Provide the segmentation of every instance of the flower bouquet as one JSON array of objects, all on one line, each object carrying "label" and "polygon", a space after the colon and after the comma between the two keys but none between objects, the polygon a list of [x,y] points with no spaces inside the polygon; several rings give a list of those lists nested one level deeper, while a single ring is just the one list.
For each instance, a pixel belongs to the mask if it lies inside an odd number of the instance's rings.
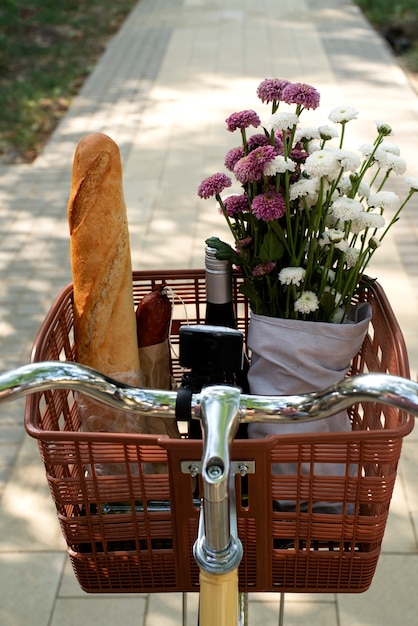
[{"label": "flower bouquet", "polygon": [[[378,121],[375,142],[361,145],[358,153],[344,148],[346,128],[359,114],[351,107],[334,108],[329,115],[329,123],[318,127],[301,128],[300,119],[303,111],[319,107],[320,95],[313,86],[276,79],[266,79],[258,86],[257,95],[264,104],[271,105],[270,116],[263,125],[255,110],[245,110],[231,114],[226,121],[227,131],[241,133],[241,144],[228,151],[224,164],[241,186],[241,193],[221,197],[222,192],[232,185],[231,177],[224,173],[217,173],[202,181],[197,192],[201,198],[216,198],[233,238],[232,246],[212,236],[206,243],[217,250],[217,256],[240,268],[243,277],[242,292],[249,300],[251,313],[247,342],[251,357],[248,379],[251,394],[297,394],[320,390],[336,383],[347,374],[352,359],[361,348],[371,316],[370,306],[366,301],[353,305],[358,294],[372,280],[365,277],[366,267],[408,201],[418,189],[418,178],[406,178],[409,190],[403,201],[386,187],[391,174],[402,175],[407,169],[398,147],[386,139],[393,132],[388,124]],[[346,411],[325,419],[305,424],[293,423],[276,425],[254,424],[248,427],[249,437],[261,437],[271,434],[312,432],[321,433],[352,430]],[[315,475],[344,476],[346,465],[317,462],[315,466]],[[339,512],[339,502],[311,504],[316,511]],[[281,462],[274,468],[277,473],[294,473],[295,469]],[[294,502],[281,502],[281,506],[292,509]],[[250,136],[250,126],[256,129]]]},{"label": "flower bouquet", "polygon": [[[264,79],[258,87],[257,94],[261,101],[271,106],[271,116],[263,125],[256,111],[245,110],[231,114],[226,121],[227,131],[240,131],[242,144],[229,150],[225,158],[225,166],[242,186],[242,193],[221,197],[222,192],[233,183],[226,173],[217,173],[202,181],[197,192],[201,198],[215,197],[234,239],[233,246],[212,237],[206,242],[217,250],[217,258],[227,258],[241,269],[244,281],[242,291],[248,297],[252,312],[278,318],[333,322],[342,322],[346,320],[353,297],[365,285],[361,281],[368,263],[410,198],[418,189],[418,178],[406,178],[410,191],[402,202],[394,192],[385,189],[390,176],[403,174],[407,168],[395,144],[385,139],[393,132],[388,124],[377,121],[377,136],[373,142],[360,145],[359,154],[343,147],[347,125],[359,114],[351,107],[334,108],[329,115],[330,124],[317,127],[301,128],[300,119],[304,110],[315,109],[319,106],[320,96],[317,90],[309,85],[276,79]],[[249,136],[249,127],[254,127],[257,132]]]}]

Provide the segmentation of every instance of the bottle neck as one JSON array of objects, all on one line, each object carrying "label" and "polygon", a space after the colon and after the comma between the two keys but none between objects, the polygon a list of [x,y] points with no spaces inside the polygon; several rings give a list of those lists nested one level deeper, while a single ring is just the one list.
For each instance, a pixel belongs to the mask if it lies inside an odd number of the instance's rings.
[{"label": "bottle neck", "polygon": [[236,324],[232,299],[232,269],[229,261],[218,260],[215,255],[216,251],[210,248],[206,248],[205,262],[206,282],[206,299],[207,303],[206,310],[206,324],[227,326],[235,328]]}]

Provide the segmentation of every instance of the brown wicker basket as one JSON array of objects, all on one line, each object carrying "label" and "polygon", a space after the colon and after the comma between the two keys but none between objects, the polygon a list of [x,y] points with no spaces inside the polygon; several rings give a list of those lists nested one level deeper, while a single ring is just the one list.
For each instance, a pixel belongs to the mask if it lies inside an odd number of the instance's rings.
[{"label": "brown wicker basket", "polygon": [[[255,461],[256,472],[245,480],[236,476],[238,529],[245,553],[239,569],[240,591],[343,592],[362,592],[370,586],[380,553],[403,438],[413,428],[413,418],[392,408],[370,404],[351,408],[352,432],[341,433],[273,436],[267,440],[236,440],[233,445],[233,460]],[[198,590],[198,569],[191,554],[197,533],[198,511],[191,476],[181,472],[180,461],[201,460],[201,442],[142,435],[80,432],[80,423],[72,392],[59,390],[28,397],[25,416],[26,429],[31,436],[37,438],[49,485],[75,574],[82,588],[89,592],[153,592]],[[393,313],[381,288],[376,284],[366,289],[362,297],[372,304],[373,318],[361,351],[353,360],[351,373],[379,371],[410,377],[403,338]],[[184,301],[174,307],[172,344],[176,351],[179,326],[187,320],[192,323],[204,320],[205,283],[203,270],[134,272],[134,301],[157,285],[166,283]],[[60,293],[39,331],[31,360],[74,360],[72,290],[71,284]],[[319,460],[323,463],[344,463],[347,468],[346,477],[315,476],[314,463]],[[343,514],[326,514],[304,510],[300,502],[342,502]],[[238,291],[239,276],[234,276],[234,295],[239,326],[246,332],[248,320],[248,305]],[[100,463],[124,464],[126,475],[98,476],[93,468]],[[279,460],[297,465],[298,471],[293,475],[273,474],[272,464]],[[167,474],[152,475],[141,472],[144,462],[162,462],[167,464]],[[280,499],[295,501],[297,508],[292,512],[277,512],[275,504]],[[174,357],[173,374],[180,379],[180,369]],[[307,475],[300,472],[302,463],[311,468]],[[349,466],[358,468],[354,476],[350,476]]]}]

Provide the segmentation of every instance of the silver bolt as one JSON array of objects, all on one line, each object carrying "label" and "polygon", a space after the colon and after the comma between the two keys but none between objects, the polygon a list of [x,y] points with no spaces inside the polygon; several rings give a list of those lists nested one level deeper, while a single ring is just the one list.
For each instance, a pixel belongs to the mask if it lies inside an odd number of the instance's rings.
[{"label": "silver bolt", "polygon": [[222,476],[223,471],[221,467],[217,465],[212,465],[208,467],[207,472],[208,476],[212,479],[216,479]]},{"label": "silver bolt", "polygon": [[188,469],[189,469],[191,476],[194,478],[198,475],[199,471],[199,466],[195,464],[190,464]]},{"label": "silver bolt", "polygon": [[241,477],[243,477],[247,475],[248,471],[248,466],[244,464],[240,464],[238,467],[238,471],[239,471]]}]

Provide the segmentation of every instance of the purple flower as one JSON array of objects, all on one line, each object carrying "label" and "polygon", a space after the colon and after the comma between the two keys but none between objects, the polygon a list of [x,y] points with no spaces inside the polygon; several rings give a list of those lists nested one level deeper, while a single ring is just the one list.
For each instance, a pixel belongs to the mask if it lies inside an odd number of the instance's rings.
[{"label": "purple flower", "polygon": [[309,155],[308,154],[304,149],[301,149],[297,147],[296,147],[291,150],[290,155],[291,159],[297,162],[298,163],[304,163]]},{"label": "purple flower", "polygon": [[241,248],[247,248],[252,244],[253,240],[251,236],[247,236],[239,241]]},{"label": "purple flower", "polygon": [[[265,146],[270,144],[270,138],[264,134],[260,133],[261,134],[256,134],[249,137],[247,141],[249,150],[253,150],[258,147]],[[274,146],[276,150],[276,154],[283,153],[283,142],[280,137],[275,136],[274,142]]]},{"label": "purple flower", "polygon": [[233,172],[236,164],[239,160],[245,156],[244,148],[241,146],[239,146],[230,150],[229,150],[225,157],[225,161],[224,162],[225,166],[229,171]]},{"label": "purple flower", "polygon": [[276,262],[264,262],[266,263],[257,264],[259,265],[255,266],[252,273],[254,277],[261,277],[272,272],[276,266]]},{"label": "purple flower", "polygon": [[245,111],[237,112],[232,114],[225,120],[227,125],[227,130],[231,132],[235,131],[237,129],[245,129],[251,126],[258,127],[261,123],[260,119],[256,112],[252,110],[243,110]]},{"label": "purple flower", "polygon": [[251,150],[261,146],[269,145],[270,141],[268,137],[263,133],[259,133],[249,137],[247,141],[249,149]]},{"label": "purple flower", "polygon": [[288,104],[295,104],[303,106],[306,109],[315,109],[319,106],[320,100],[320,94],[314,87],[304,83],[292,83],[294,84],[289,84],[282,90],[282,100]]},{"label": "purple flower", "polygon": [[282,90],[291,83],[289,81],[276,78],[272,79],[266,79],[262,81],[259,85],[257,89],[257,95],[263,103],[269,103],[275,101],[280,101],[282,98]]},{"label": "purple flower", "polygon": [[226,187],[230,187],[232,183],[231,179],[226,175],[222,173],[217,173],[203,180],[200,184],[198,188],[198,195],[202,198],[206,199],[220,194]]},{"label": "purple flower", "polygon": [[252,151],[246,156],[240,159],[236,164],[234,170],[235,175],[238,181],[244,184],[251,182],[260,180],[263,176],[263,172],[265,165],[274,159],[276,155],[276,151],[272,146],[268,145],[269,146],[262,146]]},{"label": "purple flower", "polygon": [[272,191],[255,196],[252,202],[252,212],[257,218],[266,222],[281,218],[285,212],[285,202],[282,194]]},{"label": "purple flower", "polygon": [[224,204],[226,212],[229,217],[232,217],[238,213],[248,212],[250,208],[248,197],[244,194],[242,195],[233,195],[229,196],[224,200]]}]

